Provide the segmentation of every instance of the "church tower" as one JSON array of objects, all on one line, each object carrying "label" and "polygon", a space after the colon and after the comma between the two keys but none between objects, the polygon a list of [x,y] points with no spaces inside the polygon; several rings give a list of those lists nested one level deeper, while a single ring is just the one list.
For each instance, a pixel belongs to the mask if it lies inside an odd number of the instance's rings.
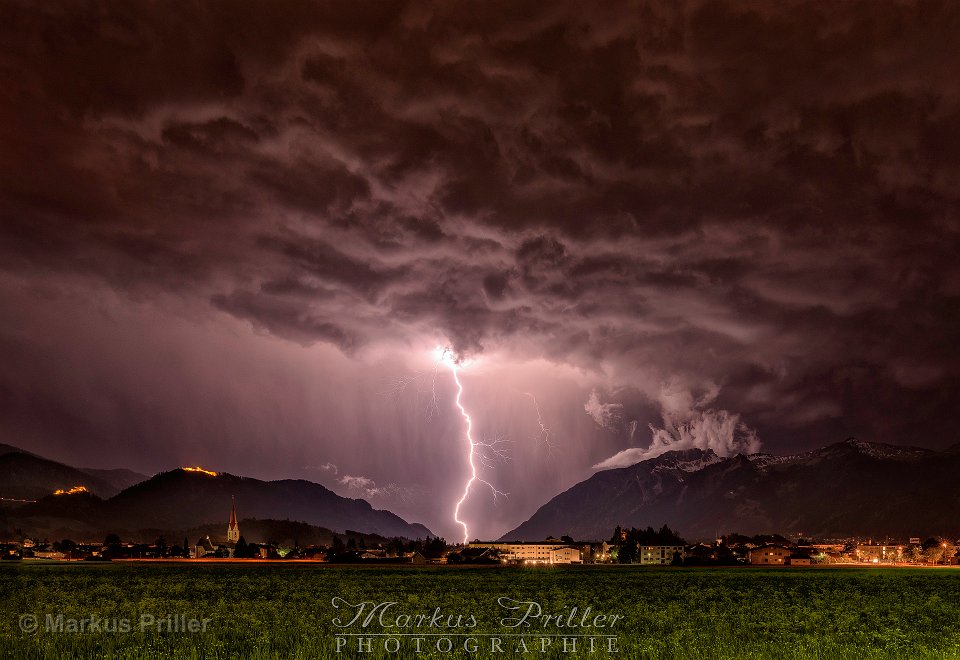
[{"label": "church tower", "polygon": [[232,505],[230,519],[228,524],[227,537],[227,543],[237,543],[240,537],[240,533],[236,515],[235,500],[232,496]]}]

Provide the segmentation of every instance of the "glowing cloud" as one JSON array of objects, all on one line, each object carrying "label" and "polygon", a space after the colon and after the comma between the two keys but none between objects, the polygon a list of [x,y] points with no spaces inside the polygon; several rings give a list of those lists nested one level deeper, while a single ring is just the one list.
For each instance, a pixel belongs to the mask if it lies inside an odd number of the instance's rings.
[{"label": "glowing cloud", "polygon": [[622,413],[623,404],[615,403],[601,403],[599,394],[595,388],[591,393],[589,398],[584,405],[584,409],[587,414],[594,419],[598,426],[607,429],[613,429],[619,420]]},{"label": "glowing cloud", "polygon": [[717,456],[730,456],[740,453],[747,454],[759,451],[761,443],[755,431],[739,420],[739,415],[723,410],[709,410],[690,413],[690,417],[682,421],[666,418],[664,428],[658,428],[650,425],[652,436],[650,445],[645,448],[634,447],[626,449],[595,465],[597,469],[625,467],[660,455],[667,451],[690,449],[713,450]]}]

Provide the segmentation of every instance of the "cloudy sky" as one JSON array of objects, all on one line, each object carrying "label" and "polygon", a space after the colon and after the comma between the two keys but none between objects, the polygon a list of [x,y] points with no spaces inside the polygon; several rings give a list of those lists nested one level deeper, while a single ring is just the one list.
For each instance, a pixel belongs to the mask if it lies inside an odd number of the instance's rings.
[{"label": "cloudy sky", "polygon": [[605,3],[606,10],[575,2],[164,2],[32,3],[2,0],[0,9],[0,371],[0,440],[79,466],[124,466],[150,473],[188,463],[263,478],[306,477],[459,539],[451,510],[470,472],[452,373],[432,358],[438,344],[462,357],[463,404],[474,420],[481,476],[506,497],[476,483],[463,508],[473,536],[496,536],[524,520],[544,501],[601,468],[630,464],[675,447],[712,447],[719,453],[801,451],[846,438],[943,448],[957,442],[960,364],[960,192],[960,5],[948,2],[699,2]]}]

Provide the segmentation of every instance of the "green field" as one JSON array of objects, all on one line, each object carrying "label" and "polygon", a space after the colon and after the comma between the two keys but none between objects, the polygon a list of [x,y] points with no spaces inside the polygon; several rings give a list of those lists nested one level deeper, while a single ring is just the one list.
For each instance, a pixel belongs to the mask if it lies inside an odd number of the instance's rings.
[{"label": "green field", "polygon": [[[0,656],[18,658],[182,658],[469,657],[800,658],[960,658],[960,570],[867,568],[784,569],[710,569],[625,567],[483,568],[345,567],[303,564],[189,564],[42,564],[6,562],[0,566]],[[625,617],[606,633],[617,635],[618,652],[586,651],[587,637],[578,637],[578,653],[563,653],[560,636],[551,637],[544,653],[538,629],[504,627],[499,620],[520,613],[503,610],[496,600],[501,597],[539,602],[546,613],[567,613],[576,605],[581,623],[583,610]],[[337,629],[332,620],[345,612],[330,605],[335,596],[350,602],[397,602],[388,611],[387,624],[399,613],[432,615],[438,606],[445,615],[473,615],[477,625],[446,628],[403,629],[424,637],[418,654],[411,636],[396,638],[400,653],[383,652],[386,635],[370,636],[372,653],[357,653],[358,637],[344,637],[345,649],[336,654],[337,633],[384,633],[378,622]],[[144,614],[161,620],[167,613],[208,620],[206,632],[157,631]],[[129,620],[133,630],[69,632],[67,628],[93,616],[103,629]],[[548,633],[588,635],[599,629],[557,627],[551,619]],[[37,618],[38,631],[23,633],[20,625],[23,613]],[[527,637],[502,636],[498,654],[490,638],[512,631]],[[465,640],[474,639],[479,649],[470,656],[462,648]],[[454,651],[446,653],[440,638],[449,638]],[[528,646],[528,653],[515,650],[521,637]],[[56,630],[60,613],[64,631]]]}]

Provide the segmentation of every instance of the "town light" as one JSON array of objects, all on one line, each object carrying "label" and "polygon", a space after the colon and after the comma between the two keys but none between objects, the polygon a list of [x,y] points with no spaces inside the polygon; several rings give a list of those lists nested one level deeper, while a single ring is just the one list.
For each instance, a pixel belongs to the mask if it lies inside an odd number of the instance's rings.
[{"label": "town light", "polygon": [[181,470],[188,472],[192,472],[205,474],[209,476],[218,476],[218,473],[215,471],[210,471],[198,466],[193,467],[182,467]]},{"label": "town light", "polygon": [[71,489],[58,489],[54,491],[53,495],[69,495],[89,492],[85,486],[80,485],[69,488]]}]

